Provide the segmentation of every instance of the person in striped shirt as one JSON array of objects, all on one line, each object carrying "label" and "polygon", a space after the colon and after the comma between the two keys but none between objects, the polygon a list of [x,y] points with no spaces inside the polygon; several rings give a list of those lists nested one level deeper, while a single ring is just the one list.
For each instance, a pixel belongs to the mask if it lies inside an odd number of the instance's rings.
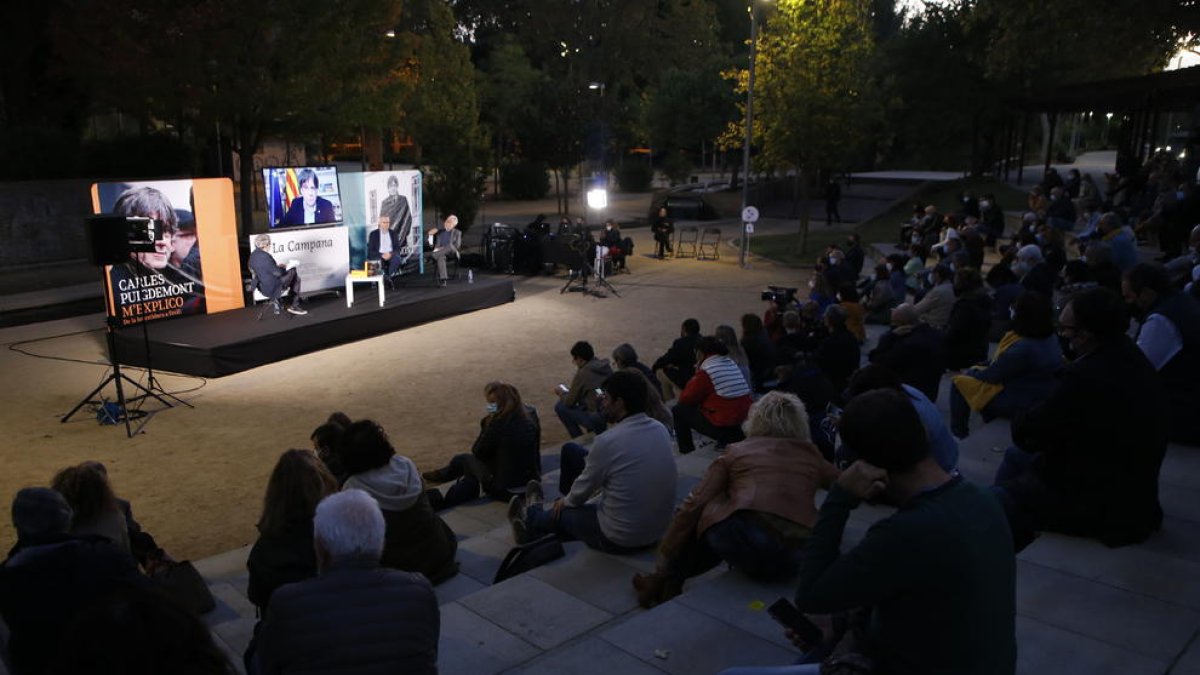
[{"label": "person in striped shirt", "polygon": [[741,427],[753,401],[749,384],[738,366],[728,355],[728,348],[717,337],[705,336],[698,341],[696,349],[697,370],[685,387],[672,411],[677,444],[681,454],[688,454],[696,448],[691,434],[694,430],[717,441],[719,446],[745,439]]}]

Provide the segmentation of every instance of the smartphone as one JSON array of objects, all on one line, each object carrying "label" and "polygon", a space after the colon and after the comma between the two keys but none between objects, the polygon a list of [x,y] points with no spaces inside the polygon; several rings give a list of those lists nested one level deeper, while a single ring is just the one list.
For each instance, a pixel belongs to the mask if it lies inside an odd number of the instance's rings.
[{"label": "smartphone", "polygon": [[567,394],[569,392],[569,388],[564,384],[560,383],[557,387],[558,391],[563,395]]},{"label": "smartphone", "polygon": [[784,627],[793,631],[811,648],[820,645],[823,640],[823,631],[794,606],[787,598],[781,598],[766,609],[770,616]]},{"label": "smartphone", "polygon": [[594,392],[597,397],[604,397],[604,390],[601,388],[596,388],[595,387]]}]

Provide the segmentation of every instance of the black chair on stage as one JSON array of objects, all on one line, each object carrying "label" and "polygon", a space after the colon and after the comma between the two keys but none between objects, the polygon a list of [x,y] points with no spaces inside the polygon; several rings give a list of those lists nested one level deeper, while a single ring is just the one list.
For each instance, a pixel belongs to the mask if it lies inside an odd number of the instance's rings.
[{"label": "black chair on stage", "polygon": [[[459,269],[461,261],[462,235],[462,231],[457,228],[451,231],[451,246],[454,252],[450,255],[446,256],[447,264],[447,272],[448,278],[457,279],[459,274]],[[431,241],[432,237],[426,237],[427,248],[424,251],[425,264],[433,266],[436,270],[436,261],[433,256],[433,250]],[[449,272],[451,263],[453,264],[453,273]]]},{"label": "black chair on stage", "polygon": [[[262,291],[258,277],[256,273],[253,269],[249,269],[250,274],[250,278],[247,284],[247,289],[250,294],[253,305],[258,306],[258,310],[256,316],[256,321],[261,320],[263,315],[271,305],[269,296]],[[289,294],[289,290],[285,288],[281,293],[280,298],[281,302]],[[291,314],[286,312],[276,313],[286,315],[290,318]]]}]

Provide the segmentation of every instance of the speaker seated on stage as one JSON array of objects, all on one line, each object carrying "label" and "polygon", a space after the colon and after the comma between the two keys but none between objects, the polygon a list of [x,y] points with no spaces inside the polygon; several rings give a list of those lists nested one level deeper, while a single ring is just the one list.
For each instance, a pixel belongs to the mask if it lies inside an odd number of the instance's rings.
[{"label": "speaker seated on stage", "polygon": [[290,294],[291,300],[287,309],[289,313],[300,315],[308,314],[301,306],[300,289],[300,280],[297,268],[286,269],[268,251],[272,240],[268,234],[260,234],[254,238],[255,249],[249,257],[249,267],[255,278],[255,283],[259,291],[269,298],[274,312],[279,315],[281,308],[280,299],[286,289]]},{"label": "speaker seated on stage", "polygon": [[401,271],[402,259],[400,255],[401,247],[401,240],[398,233],[390,228],[391,223],[389,217],[385,215],[380,215],[378,225],[378,229],[369,232],[367,246],[367,260],[379,260],[385,263],[386,274],[389,278],[398,275]]},{"label": "speaker seated on stage", "polygon": [[448,275],[446,264],[446,257],[453,256],[458,262],[461,258],[459,252],[462,241],[462,233],[457,229],[458,217],[452,214],[445,219],[443,228],[431,228],[428,234],[428,239],[432,249],[429,255],[435,262],[437,267],[437,278],[440,286],[445,286]]}]

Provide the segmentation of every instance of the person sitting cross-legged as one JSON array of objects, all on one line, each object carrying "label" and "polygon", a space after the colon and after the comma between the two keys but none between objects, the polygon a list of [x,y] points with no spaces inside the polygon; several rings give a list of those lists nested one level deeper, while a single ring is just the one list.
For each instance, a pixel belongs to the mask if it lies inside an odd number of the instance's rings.
[{"label": "person sitting cross-legged", "polygon": [[385,520],[376,501],[362,490],[352,489],[326,497],[318,505],[312,522],[319,577],[283,586],[276,591],[246,660],[251,674],[332,673],[346,675],[388,672],[436,675],[440,618],[437,599],[428,580],[419,574],[383,568],[379,562],[385,546]]},{"label": "person sitting cross-legged", "polygon": [[815,493],[820,488],[827,487],[837,478],[837,471],[810,441],[809,421],[803,402],[793,394],[773,391],[754,403],[744,424],[747,439],[729,446],[726,452],[712,462],[698,486],[694,487],[677,511],[660,548],[656,572],[647,575],[637,574],[632,578],[642,607],[650,607],[680,594],[685,580],[707,571],[724,560],[753,579],[769,582],[793,576],[798,569],[803,546],[816,522]]},{"label": "person sitting cross-legged", "polygon": [[426,483],[442,483],[455,481],[444,496],[434,488],[426,491],[435,510],[440,510],[471,501],[479,497],[481,490],[492,498],[507,503],[515,492],[523,492],[529,481],[541,479],[540,442],[541,432],[536,410],[524,404],[516,387],[504,382],[492,381],[484,387],[487,414],[480,420],[480,431],[469,453],[458,454],[444,467],[421,474]]},{"label": "person sitting cross-legged", "polygon": [[530,481],[525,497],[515,496],[509,504],[509,517],[517,543],[527,542],[549,533],[565,538],[581,540],[591,548],[614,553],[629,552],[652,545],[660,539],[670,520],[675,500],[676,468],[672,454],[669,433],[663,425],[645,414],[646,399],[650,390],[642,374],[619,370],[602,383],[601,408],[611,425],[596,438],[590,451],[575,443],[566,443],[562,449],[560,492],[564,494],[547,509],[543,508],[540,482]]},{"label": "person sitting cross-legged", "polygon": [[[820,507],[817,523],[805,547],[795,599],[796,608],[808,614],[823,615],[862,609],[867,613],[861,643],[877,672],[899,675],[1012,675],[1016,670],[1015,607],[1015,559],[1005,514],[993,495],[958,476],[947,475],[930,454],[924,428],[908,397],[895,390],[868,391],[847,404],[838,430],[859,459],[842,472]],[[771,672],[789,675],[818,675],[835,636],[827,636],[821,645],[810,644],[790,631],[787,636],[807,653],[797,665],[781,668],[740,668],[723,671],[722,675],[746,675]],[[895,513],[872,525],[860,542],[842,554],[840,550],[850,513],[863,502],[879,498],[899,506]]]},{"label": "person sitting cross-legged", "polygon": [[695,350],[697,367],[696,372],[679,396],[678,402],[672,409],[677,443],[681,454],[691,453],[696,448],[691,432],[695,430],[721,443],[730,443],[745,439],[741,426],[753,401],[750,387],[736,363],[728,357],[728,350],[720,340],[711,336],[704,336],[697,342]]}]

